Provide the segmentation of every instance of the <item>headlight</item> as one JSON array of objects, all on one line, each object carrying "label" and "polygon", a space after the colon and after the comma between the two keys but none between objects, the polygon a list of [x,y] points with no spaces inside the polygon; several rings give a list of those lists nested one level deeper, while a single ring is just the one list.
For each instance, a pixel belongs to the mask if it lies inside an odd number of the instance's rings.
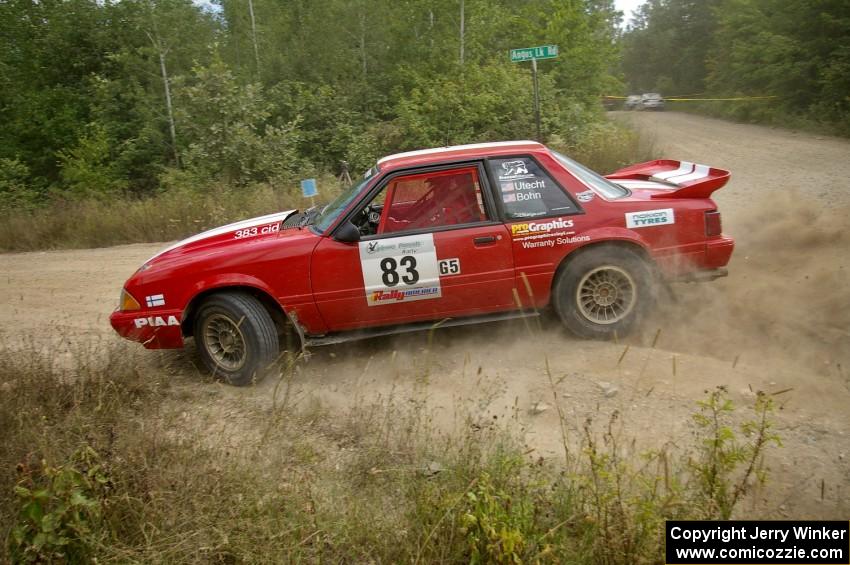
[{"label": "headlight", "polygon": [[119,301],[119,311],[130,311],[139,310],[141,307],[137,300],[129,293],[124,289],[122,289]]}]

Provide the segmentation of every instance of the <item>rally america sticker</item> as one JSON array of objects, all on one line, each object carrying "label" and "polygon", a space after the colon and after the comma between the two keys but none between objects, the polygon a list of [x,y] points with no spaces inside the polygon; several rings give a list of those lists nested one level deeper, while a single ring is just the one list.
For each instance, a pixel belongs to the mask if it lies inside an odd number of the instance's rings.
[{"label": "rally america sticker", "polygon": [[368,306],[375,306],[420,300],[441,298],[440,274],[433,234],[423,234],[370,241],[360,241],[359,250],[365,293]]},{"label": "rally america sticker", "polygon": [[675,224],[674,210],[671,207],[666,209],[651,210],[639,212],[631,212],[625,214],[626,224],[627,228],[633,229],[663,225]]},{"label": "rally america sticker", "polygon": [[165,305],[165,300],[163,294],[154,295],[146,296],[145,300],[147,307],[157,307]]}]

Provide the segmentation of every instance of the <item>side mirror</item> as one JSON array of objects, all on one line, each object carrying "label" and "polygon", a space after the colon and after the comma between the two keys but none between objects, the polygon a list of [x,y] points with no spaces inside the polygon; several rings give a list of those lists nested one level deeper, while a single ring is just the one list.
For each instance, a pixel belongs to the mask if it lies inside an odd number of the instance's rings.
[{"label": "side mirror", "polygon": [[359,230],[351,221],[347,221],[338,227],[334,235],[334,239],[340,242],[349,243],[357,242],[362,238]]}]

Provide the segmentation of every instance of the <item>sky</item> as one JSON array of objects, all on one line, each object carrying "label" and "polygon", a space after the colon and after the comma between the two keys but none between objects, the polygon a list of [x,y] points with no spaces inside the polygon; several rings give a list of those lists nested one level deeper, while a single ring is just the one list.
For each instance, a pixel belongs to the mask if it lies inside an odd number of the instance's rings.
[{"label": "sky", "polygon": [[631,13],[644,3],[644,0],[615,0],[615,4],[618,10],[622,11],[624,15],[624,27],[628,24],[631,18]]}]

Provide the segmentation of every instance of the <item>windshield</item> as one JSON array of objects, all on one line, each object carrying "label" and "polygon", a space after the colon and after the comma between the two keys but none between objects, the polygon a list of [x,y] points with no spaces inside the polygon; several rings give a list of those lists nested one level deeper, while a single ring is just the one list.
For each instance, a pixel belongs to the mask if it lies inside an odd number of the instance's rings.
[{"label": "windshield", "polygon": [[361,192],[375,175],[370,174],[359,183],[351,187],[344,191],[322,209],[315,218],[314,225],[319,232],[323,233],[335,222],[338,217]]},{"label": "windshield", "polygon": [[625,197],[629,194],[627,190],[613,183],[591,170],[571,159],[553,150],[552,153],[556,158],[566,169],[600,195],[611,200]]}]

